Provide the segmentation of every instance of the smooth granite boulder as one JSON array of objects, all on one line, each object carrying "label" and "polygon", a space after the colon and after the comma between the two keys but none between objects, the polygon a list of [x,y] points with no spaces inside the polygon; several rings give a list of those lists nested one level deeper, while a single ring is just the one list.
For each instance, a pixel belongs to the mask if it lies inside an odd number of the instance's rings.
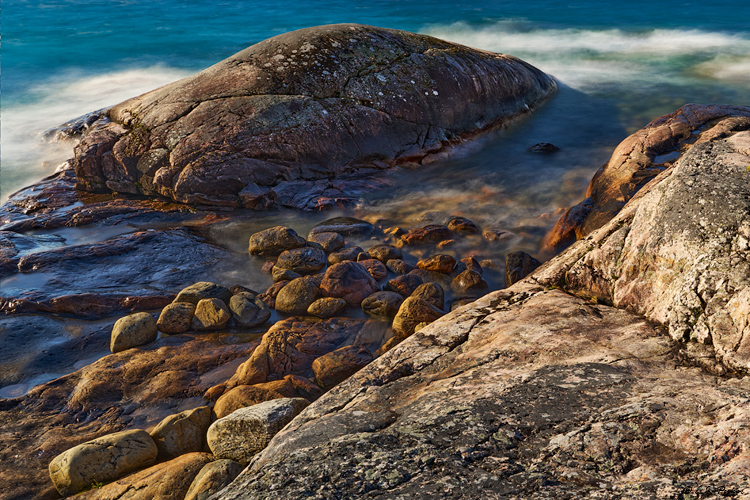
[{"label": "smooth granite boulder", "polygon": [[243,465],[247,465],[252,457],[267,446],[273,436],[306,407],[311,403],[304,398],[280,398],[239,409],[227,416],[216,421],[209,427],[207,435],[207,442],[215,457],[234,460]]},{"label": "smooth granite boulder", "polygon": [[49,474],[58,492],[64,496],[72,495],[89,488],[95,483],[109,482],[136,470],[152,465],[157,457],[157,447],[150,435],[142,430],[129,430],[106,435],[79,445],[55,457],[49,464]]},{"label": "smooth granite boulder", "polygon": [[219,491],[229,484],[244,468],[241,464],[235,461],[227,459],[220,459],[205,465],[195,477],[186,494],[183,500],[206,500],[213,494]]},{"label": "smooth granite boulder", "polygon": [[307,310],[307,314],[326,319],[336,316],[343,312],[347,306],[347,303],[344,299],[331,297],[325,297],[317,300],[310,305]]},{"label": "smooth granite boulder", "polygon": [[196,331],[206,331],[215,330],[223,328],[231,317],[231,314],[224,301],[214,298],[202,299],[197,303],[194,315],[192,319],[191,328]]},{"label": "smooth granite boulder", "polygon": [[162,420],[150,433],[158,449],[160,460],[173,458],[188,453],[202,451],[205,440],[205,434],[211,422],[211,408],[204,406],[195,409],[183,411],[178,414],[171,415]]},{"label": "smooth granite boulder", "polygon": [[284,251],[279,256],[275,264],[275,268],[287,269],[302,275],[307,275],[314,274],[322,270],[326,266],[327,258],[326,254],[322,249],[311,247],[303,247]]},{"label": "smooth granite boulder", "polygon": [[265,303],[257,296],[248,292],[240,292],[232,296],[229,302],[229,306],[235,325],[245,328],[252,328],[264,324],[270,319],[271,311]]},{"label": "smooth granite boulder", "polygon": [[301,277],[293,280],[280,290],[276,297],[275,306],[276,310],[283,313],[293,315],[302,315],[306,314],[309,307],[320,298],[321,294],[320,290],[313,280],[308,277]]},{"label": "smooth granite boulder", "polygon": [[430,301],[417,297],[409,297],[404,300],[394,318],[393,325],[393,330],[394,336],[404,338],[413,334],[417,325],[421,323],[430,323],[444,315],[444,312],[433,305]]},{"label": "smooth granite boulder", "polygon": [[172,460],[155,465],[149,468],[75,497],[78,500],[183,500],[197,474],[214,459],[210,454],[194,452],[182,455]]},{"label": "smooth granite boulder", "polygon": [[158,330],[164,333],[173,334],[183,333],[190,330],[196,306],[195,304],[187,302],[175,302],[164,307],[161,312],[156,324]]},{"label": "smooth granite boulder", "polygon": [[157,326],[156,322],[151,314],[144,312],[135,313],[119,319],[114,325],[111,333],[110,348],[111,352],[116,353],[138,346],[149,343],[156,339],[158,335]]},{"label": "smooth granite boulder", "polygon": [[362,310],[371,316],[387,318],[393,318],[396,314],[404,298],[401,294],[391,291],[380,291],[374,293],[363,300],[361,304]]},{"label": "smooth granite boulder", "polygon": [[282,205],[313,209],[353,199],[344,175],[349,174],[354,185],[361,185],[362,172],[373,172],[404,163],[413,164],[483,130],[497,127],[534,109],[557,90],[553,79],[530,65],[512,56],[483,51],[417,34],[356,24],[340,24],[310,28],[279,35],[250,47],[197,74],[111,107],[105,117],[92,124],[75,151],[74,164],[80,189],[164,196],[180,202],[234,206],[267,207],[272,200]]},{"label": "smooth granite boulder", "polygon": [[284,251],[306,246],[306,242],[304,238],[300,237],[294,230],[283,226],[276,226],[255,233],[249,238],[248,251],[250,255],[271,256],[278,255]]}]

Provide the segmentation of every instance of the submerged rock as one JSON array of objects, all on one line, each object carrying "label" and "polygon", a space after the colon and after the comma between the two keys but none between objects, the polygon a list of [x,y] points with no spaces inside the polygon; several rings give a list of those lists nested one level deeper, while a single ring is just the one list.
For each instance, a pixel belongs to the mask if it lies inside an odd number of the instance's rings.
[{"label": "submerged rock", "polygon": [[[352,171],[374,172],[402,163],[414,163],[476,133],[500,125],[536,107],[557,90],[554,79],[515,57],[477,50],[422,35],[355,24],[341,24],[304,29],[267,39],[193,76],[111,107],[105,117],[93,123],[76,149],[74,163],[80,189],[151,195],[159,194],[181,202],[236,206],[269,206],[263,199],[301,208],[310,208],[327,204],[331,197],[315,184]],[[298,194],[306,189],[321,192],[314,199]],[[345,186],[335,198],[347,200]]]}]

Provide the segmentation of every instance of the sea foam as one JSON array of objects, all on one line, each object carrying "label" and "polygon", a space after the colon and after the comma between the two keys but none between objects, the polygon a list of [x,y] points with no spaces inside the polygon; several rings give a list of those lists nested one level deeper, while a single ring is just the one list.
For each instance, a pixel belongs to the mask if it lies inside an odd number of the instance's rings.
[{"label": "sea foam", "polygon": [[2,120],[2,168],[0,172],[0,201],[4,201],[15,191],[45,176],[53,173],[56,166],[72,156],[72,143],[44,143],[43,132],[84,114],[115,104],[189,75],[186,71],[163,66],[152,66],[144,68],[131,69],[96,75],[85,75],[78,73],[70,73],[50,79],[41,84],[31,87],[24,96],[14,102],[3,101]]}]

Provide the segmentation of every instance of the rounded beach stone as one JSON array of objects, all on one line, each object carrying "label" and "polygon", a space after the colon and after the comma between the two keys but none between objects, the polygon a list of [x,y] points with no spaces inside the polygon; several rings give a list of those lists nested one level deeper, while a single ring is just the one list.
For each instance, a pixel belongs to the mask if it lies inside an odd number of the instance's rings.
[{"label": "rounded beach stone", "polygon": [[223,301],[214,297],[209,299],[203,299],[198,302],[192,322],[192,329],[196,331],[206,331],[224,328],[231,317],[231,314]]},{"label": "rounded beach stone", "polygon": [[345,243],[344,238],[339,234],[335,232],[320,232],[309,235],[308,245],[321,249],[328,253],[337,251],[344,247]]},{"label": "rounded beach stone", "polygon": [[452,238],[452,234],[448,227],[440,225],[428,225],[423,227],[411,230],[407,233],[401,236],[401,241],[408,245],[415,246],[433,244],[435,244]]},{"label": "rounded beach stone", "polygon": [[234,321],[237,326],[245,328],[250,328],[264,324],[270,319],[271,311],[269,308],[259,297],[248,292],[240,292],[232,296],[229,303],[229,307]]},{"label": "rounded beach stone", "polygon": [[235,479],[242,471],[244,467],[239,463],[235,461],[227,459],[220,459],[205,465],[194,478],[183,500],[205,500],[225,487]]},{"label": "rounded beach stone", "polygon": [[301,277],[302,275],[294,271],[287,269],[280,268],[274,265],[271,271],[272,279],[274,283],[282,281],[290,281],[297,278]]},{"label": "rounded beach stone", "polygon": [[456,264],[456,259],[449,255],[439,254],[417,261],[417,267],[424,270],[446,274],[448,274],[452,271]]},{"label": "rounded beach stone", "polygon": [[479,262],[473,257],[467,257],[460,260],[460,261],[465,267],[465,269],[473,270],[481,275],[483,274],[483,270]]},{"label": "rounded beach stone", "polygon": [[455,277],[451,282],[451,289],[458,294],[462,294],[470,292],[482,292],[488,290],[488,285],[481,275],[475,271],[467,269]]},{"label": "rounded beach stone", "polygon": [[314,274],[320,271],[325,267],[327,260],[325,252],[321,249],[310,247],[302,247],[282,252],[276,261],[275,268],[291,270],[302,275]]},{"label": "rounded beach stone", "polygon": [[253,456],[265,448],[272,438],[276,434],[299,413],[311,403],[304,398],[282,398],[264,402],[248,407],[239,409],[227,416],[217,420],[210,426],[207,435],[207,442],[213,454],[218,458],[234,460],[246,466]]},{"label": "rounded beach stone", "polygon": [[142,430],[128,430],[99,437],[70,449],[55,457],[49,465],[50,478],[58,492],[65,497],[90,488],[92,484],[112,481],[138,469],[152,465],[156,459],[158,452],[157,447],[150,435]]},{"label": "rounded beach stone", "polygon": [[333,265],[341,262],[350,261],[356,261],[359,254],[363,252],[362,248],[356,246],[352,246],[339,251],[331,253],[328,257],[328,264]]},{"label": "rounded beach stone", "polygon": [[422,278],[413,274],[399,275],[388,281],[384,288],[388,291],[392,291],[398,293],[404,297],[409,297],[423,282]]},{"label": "rounded beach stone", "polygon": [[413,334],[417,325],[421,323],[430,323],[441,317],[444,313],[429,302],[421,298],[415,297],[408,297],[402,304],[394,319],[392,328],[395,336],[403,338]]},{"label": "rounded beach stone", "polygon": [[114,325],[111,333],[110,348],[111,352],[116,353],[141,345],[149,343],[155,340],[158,334],[156,322],[151,314],[144,312],[138,312],[119,319]]},{"label": "rounded beach stone", "polygon": [[404,298],[401,294],[390,291],[379,291],[369,296],[362,301],[361,306],[363,311],[371,316],[393,318],[396,314]]},{"label": "rounded beach stone", "polygon": [[395,274],[399,275],[406,274],[415,269],[415,266],[412,264],[400,259],[389,259],[386,263],[386,267]]},{"label": "rounded beach stone", "polygon": [[344,299],[348,304],[359,307],[363,299],[378,290],[377,282],[374,280],[365,267],[358,263],[350,261],[346,261],[334,265],[328,268],[321,283],[321,290],[324,296],[331,297],[336,297]]},{"label": "rounded beach stone", "polygon": [[165,417],[150,433],[158,449],[160,459],[168,459],[192,452],[200,452],[203,448],[206,433],[211,421],[211,408],[204,406]]},{"label": "rounded beach stone", "polygon": [[300,237],[294,230],[283,226],[277,226],[255,233],[250,237],[248,249],[250,255],[270,256],[279,254],[284,251],[305,246],[306,242],[304,238]]},{"label": "rounded beach stone", "polygon": [[388,271],[386,267],[380,260],[374,259],[366,259],[358,261],[358,263],[365,267],[372,277],[377,281],[385,279],[388,275]]},{"label": "rounded beach stone", "polygon": [[185,288],[179,292],[174,302],[187,302],[197,304],[201,299],[216,298],[228,303],[231,296],[231,292],[228,288],[209,282],[199,282]]},{"label": "rounded beach stone", "polygon": [[373,257],[371,258],[377,259],[384,263],[384,264],[393,259],[403,259],[403,252],[398,248],[392,245],[384,244],[376,245],[370,248],[367,252]]},{"label": "rounded beach stone", "polygon": [[330,389],[350,376],[371,362],[373,357],[368,349],[361,347],[351,345],[343,347],[319,357],[314,360],[312,364],[312,368],[316,381],[325,389]]},{"label": "rounded beach stone", "polygon": [[324,319],[333,317],[343,312],[347,305],[347,303],[344,299],[331,297],[325,297],[317,300],[310,305],[307,311],[308,314],[319,317]]},{"label": "rounded beach stone", "polygon": [[262,388],[254,385],[240,385],[233,388],[221,396],[216,402],[213,411],[217,418],[222,418],[232,413],[238,409],[255,405],[259,403],[285,397],[284,395],[274,390]]},{"label": "rounded beach stone", "polygon": [[290,282],[280,290],[276,297],[275,304],[275,309],[280,312],[292,315],[304,315],[312,303],[319,299],[321,295],[321,291],[315,284],[313,280],[305,277],[295,279]]},{"label": "rounded beach stone", "polygon": [[429,302],[437,308],[442,310],[444,306],[444,289],[437,283],[423,283],[412,293],[411,297],[416,297],[421,298]]},{"label": "rounded beach stone", "polygon": [[195,311],[196,305],[188,302],[175,302],[164,307],[156,323],[157,329],[163,333],[172,334],[176,334],[186,332],[190,330],[193,316]]},{"label": "rounded beach stone", "polygon": [[449,221],[447,226],[451,231],[459,233],[472,234],[479,233],[479,227],[472,221],[466,218],[462,217],[452,217]]}]

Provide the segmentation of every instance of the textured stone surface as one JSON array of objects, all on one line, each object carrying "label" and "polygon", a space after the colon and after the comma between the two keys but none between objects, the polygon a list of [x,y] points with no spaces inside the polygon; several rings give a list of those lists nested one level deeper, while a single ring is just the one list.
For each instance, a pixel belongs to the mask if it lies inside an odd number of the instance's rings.
[{"label": "textured stone surface", "polygon": [[388,271],[385,265],[379,259],[369,258],[371,259],[358,260],[358,263],[365,267],[372,277],[377,281],[385,279],[388,275]]},{"label": "textured stone surface", "polygon": [[442,310],[444,306],[444,299],[445,297],[443,288],[438,283],[424,283],[416,288],[411,297],[421,298],[429,302],[438,309]]},{"label": "textured stone surface", "polygon": [[166,500],[183,500],[194,478],[206,465],[210,463],[213,457],[207,453],[189,453],[167,462],[155,465],[147,469],[96,489],[89,491],[76,498],[83,500],[149,500],[153,499]]},{"label": "textured stone surface", "polygon": [[276,226],[253,234],[249,240],[248,251],[250,255],[271,256],[278,255],[284,251],[305,246],[306,242],[304,238],[300,237],[294,230],[283,226]]},{"label": "textured stone surface", "polygon": [[369,273],[365,267],[358,263],[349,261],[345,261],[333,265],[328,268],[321,283],[321,290],[324,296],[342,298],[349,304],[356,307],[359,307],[363,299],[378,290],[378,284]]},{"label": "textured stone surface", "polygon": [[308,236],[311,237],[316,234],[327,232],[331,232],[339,234],[344,237],[368,237],[374,231],[374,226],[369,222],[359,219],[351,217],[334,217],[334,218],[323,221],[312,228]]},{"label": "textured stone surface", "polygon": [[421,323],[430,323],[441,317],[444,313],[430,302],[422,298],[416,297],[408,297],[401,305],[393,321],[393,330],[394,336],[404,338],[413,334],[417,325]]},{"label": "textured stone surface", "polygon": [[388,281],[384,287],[385,291],[392,291],[400,294],[405,298],[410,296],[423,282],[421,277],[411,274],[404,275],[400,275]]},{"label": "textured stone surface", "polygon": [[156,339],[158,334],[156,322],[151,314],[144,312],[129,315],[118,320],[113,327],[111,335],[110,348],[111,352],[116,353],[138,346],[149,343]]},{"label": "textured stone surface", "polygon": [[197,303],[191,326],[194,331],[204,331],[217,330],[223,328],[232,316],[224,301],[216,298],[202,299]]},{"label": "textured stone surface", "polygon": [[205,465],[195,477],[186,494],[183,500],[206,500],[213,494],[219,491],[227,485],[243,470],[243,466],[239,463],[228,459],[220,459]]},{"label": "textured stone surface", "polygon": [[308,245],[317,247],[323,250],[327,253],[335,252],[343,248],[345,243],[343,236],[335,232],[318,232],[312,234],[309,236]]},{"label": "textured stone surface", "polygon": [[103,436],[70,449],[54,458],[49,465],[50,477],[59,493],[65,496],[72,495],[89,488],[95,483],[110,482],[138,469],[152,465],[157,457],[157,447],[149,434],[141,430],[130,430]]},{"label": "textured stone surface", "polygon": [[341,382],[372,361],[373,357],[370,351],[366,348],[352,345],[343,347],[322,356],[314,360],[312,364],[312,369],[316,380],[320,386],[327,390]]},{"label": "textured stone surface", "polygon": [[199,282],[185,288],[179,292],[174,302],[189,302],[197,305],[200,300],[205,299],[218,299],[226,303],[230,300],[231,292],[225,287],[209,282]]},{"label": "textured stone surface", "polygon": [[512,252],[506,255],[506,261],[505,265],[506,271],[506,286],[510,286],[532,273],[535,269],[541,265],[541,262],[525,252],[518,251],[516,252]]},{"label": "textured stone surface", "polygon": [[366,313],[372,316],[388,318],[393,318],[396,314],[404,298],[401,294],[390,291],[380,291],[373,294],[364,299],[361,304],[362,310]]},{"label": "textured stone surface", "polygon": [[435,244],[452,238],[452,233],[446,226],[438,225],[429,225],[419,228],[413,229],[401,236],[400,241],[407,245],[416,246],[422,245]]},{"label": "textured stone surface", "polygon": [[240,408],[248,407],[262,402],[285,397],[286,396],[274,390],[251,385],[240,385],[233,388],[221,396],[216,402],[213,409],[216,418],[222,418],[230,414]]},{"label": "textured stone surface", "polygon": [[677,162],[634,196],[616,217],[509,289],[494,292],[433,322],[402,342],[320,398],[280,433],[219,498],[267,498],[271,495],[336,497],[377,496],[383,498],[426,497],[571,499],[578,498],[747,498],[750,494],[749,416],[750,380],[724,375],[728,369],[742,374],[747,368],[742,340],[747,334],[748,249],[750,133],[721,133],[688,149]]},{"label": "textured stone surface", "polygon": [[453,270],[456,264],[456,259],[450,255],[438,254],[422,259],[417,262],[417,267],[420,269],[447,274]]},{"label": "textured stone surface", "polygon": [[746,372],[750,366],[750,350],[747,345],[750,307],[750,202],[750,130],[694,144],[672,167],[648,185],[610,222],[573,246],[571,250],[538,270],[534,275],[539,282],[562,287],[573,292],[637,312],[667,327],[672,338],[678,341],[692,340],[712,346],[718,358],[728,370]]},{"label": "textured stone surface", "polygon": [[276,262],[275,267],[283,269],[287,269],[303,275],[315,274],[323,269],[326,265],[327,257],[324,251],[320,249],[311,247],[304,247],[284,251],[280,254]]},{"label": "textured stone surface", "polygon": [[488,290],[489,286],[479,273],[473,270],[467,269],[456,276],[450,283],[451,289],[458,294],[469,294],[473,293],[478,294],[484,293]]},{"label": "textured stone surface", "polygon": [[356,246],[345,248],[337,252],[331,253],[328,257],[328,264],[331,265],[346,261],[356,261],[358,255],[363,252],[362,248]]},{"label": "textured stone surface", "polygon": [[[298,192],[317,189],[315,182],[359,169],[379,170],[404,162],[417,162],[429,154],[487,128],[498,126],[534,108],[557,90],[553,79],[514,57],[474,49],[407,32],[351,24],[322,26],[280,35],[253,46],[193,76],[111,107],[107,117],[93,124],[76,149],[74,164],[82,189],[105,190],[143,194],[158,194],[186,203],[266,206],[259,198],[277,199],[279,203],[306,209],[322,205],[333,197],[324,191],[312,200]],[[339,197],[347,200],[346,189]]]},{"label": "textured stone surface", "polygon": [[313,280],[306,277],[301,277],[293,280],[287,285],[281,289],[276,297],[275,306],[276,310],[285,314],[300,315],[306,314],[308,309],[314,302],[320,298],[321,294],[320,290]]},{"label": "textured stone surface", "polygon": [[398,248],[392,245],[384,244],[376,245],[368,249],[368,252],[372,258],[377,259],[386,264],[387,264],[389,260],[396,259],[402,259],[403,255],[402,251]]},{"label": "textured stone surface", "polygon": [[187,302],[176,302],[165,306],[162,310],[156,323],[157,329],[164,333],[172,334],[183,333],[190,330],[195,310],[195,304]]},{"label": "textured stone surface", "polygon": [[235,325],[246,328],[252,328],[266,323],[270,318],[271,312],[267,305],[257,296],[248,292],[240,292],[232,296],[229,302],[229,306]]},{"label": "textured stone surface", "polygon": [[298,398],[281,398],[260,403],[253,406],[239,409],[229,415],[214,422],[208,429],[207,438],[208,444],[215,457],[234,460],[244,465],[248,463],[253,456],[266,447],[270,439],[306,407],[310,404],[306,399]]},{"label": "textured stone surface", "polygon": [[177,414],[171,415],[160,422],[150,433],[157,447],[160,460],[173,458],[188,453],[202,451],[205,440],[205,434],[211,422],[211,410],[207,405],[190,410],[186,410]]},{"label": "textured stone surface", "polygon": [[326,319],[336,316],[342,313],[348,304],[344,299],[329,297],[325,297],[317,300],[310,305],[307,310],[307,313],[311,315]]},{"label": "textured stone surface", "polygon": [[672,160],[661,160],[670,153],[682,154],[693,145],[720,139],[738,131],[750,129],[750,107],[740,106],[689,104],[672,113],[655,120],[620,143],[607,163],[601,167],[589,184],[585,200],[564,212],[554,229],[544,239],[548,249],[558,251],[601,227],[615,216],[635,193],[672,164]]}]

